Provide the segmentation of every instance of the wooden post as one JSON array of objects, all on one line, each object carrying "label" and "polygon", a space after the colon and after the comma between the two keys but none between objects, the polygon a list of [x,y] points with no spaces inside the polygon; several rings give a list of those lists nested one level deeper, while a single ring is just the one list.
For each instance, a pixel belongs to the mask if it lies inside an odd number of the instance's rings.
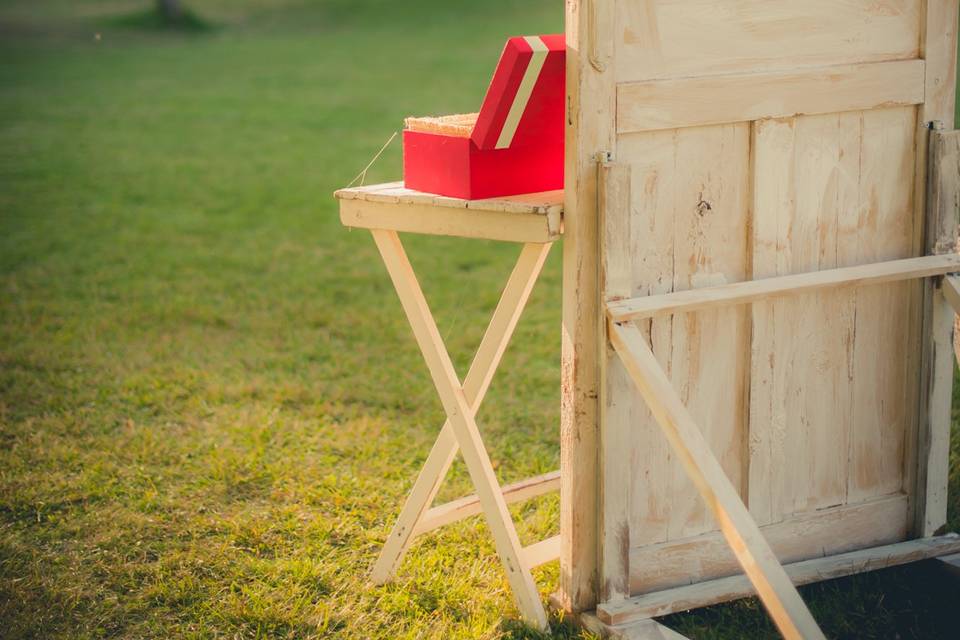
[{"label": "wooden post", "polygon": [[[932,174],[929,168],[930,144],[934,136],[928,130],[933,127],[942,132],[953,129],[954,122],[957,52],[958,12],[960,0],[926,0],[924,19],[921,23],[920,57],[925,60],[925,97],[918,114],[916,145],[917,149],[914,188],[915,212],[914,255],[931,254],[937,242],[930,223],[931,210],[927,204]],[[913,431],[908,431],[904,458],[906,487],[912,500],[914,537],[926,536],[937,518],[927,519],[928,475],[926,471],[930,439],[929,426],[941,418],[929,415],[938,393],[933,384],[934,345],[933,316],[934,305],[933,286],[927,284],[914,290],[917,297],[912,303],[917,309],[916,319],[920,341],[911,353],[916,354],[907,366],[920,372]]]},{"label": "wooden post", "polygon": [[[917,536],[924,537],[936,535],[946,523],[954,355],[953,350],[954,311],[944,294],[942,279],[925,283],[924,301],[922,366],[926,391],[917,447],[917,472],[915,525]],[[942,131],[942,124],[938,122],[930,129],[928,144],[926,207],[926,247],[928,254],[954,253],[957,243],[957,215],[960,208],[960,131]]]},{"label": "wooden post", "polygon": [[565,144],[565,174],[562,360],[561,377],[562,397],[561,420],[561,569],[558,602],[566,610],[579,611],[593,609],[597,595],[598,514],[597,417],[599,380],[597,341],[603,332],[597,287],[597,155],[614,147],[615,80],[609,63],[613,39],[614,0],[567,0],[566,5],[567,122]]},{"label": "wooden post", "polygon": [[[599,560],[599,600],[604,603],[616,602],[630,596],[630,530],[631,492],[630,470],[635,465],[631,458],[631,444],[635,422],[631,414],[636,396],[629,376],[611,344],[604,324],[597,350],[606,359],[600,369],[599,438],[600,443],[599,532],[600,555]],[[605,302],[627,298],[633,295],[630,242],[630,217],[627,213],[631,201],[630,165],[600,162],[598,178],[598,210],[600,229],[600,295]]]}]

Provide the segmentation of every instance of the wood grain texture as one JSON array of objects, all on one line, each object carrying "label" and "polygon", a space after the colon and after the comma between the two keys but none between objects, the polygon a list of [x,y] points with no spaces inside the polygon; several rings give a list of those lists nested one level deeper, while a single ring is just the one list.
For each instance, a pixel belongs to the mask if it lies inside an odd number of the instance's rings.
[{"label": "wood grain texture", "polygon": [[[921,22],[920,50],[926,62],[925,102],[920,108],[916,124],[917,140],[915,157],[917,169],[914,181],[915,222],[913,243],[915,254],[931,252],[931,239],[936,237],[929,228],[929,209],[926,202],[930,175],[927,169],[929,130],[932,126],[949,132],[954,126],[957,50],[957,18],[960,0],[926,0],[926,13]],[[929,532],[931,521],[927,516],[927,476],[925,467],[929,458],[927,444],[931,441],[932,411],[942,416],[944,409],[934,398],[943,397],[935,388],[934,372],[937,359],[945,359],[937,353],[942,348],[943,330],[935,320],[937,300],[933,286],[928,285],[913,293],[915,314],[911,318],[919,336],[914,342],[911,363],[919,372],[920,384],[911,404],[916,407],[912,427],[906,438],[905,455],[905,485],[914,497],[914,535],[923,536]]]},{"label": "wood grain texture", "polygon": [[[855,292],[822,290],[798,297],[760,302],[752,307],[753,327],[750,407],[750,510],[761,524],[778,522],[797,512],[843,504],[846,492],[847,434],[852,418],[852,353]],[[819,116],[757,122],[754,126],[754,171],[753,278],[758,279],[837,268],[852,263],[851,238],[856,238],[859,114],[831,114]]]},{"label": "wood grain texture", "polygon": [[[698,76],[747,71],[751,72],[918,58],[922,0],[804,0],[723,0],[647,0],[643,2],[618,2],[614,66],[618,83],[664,78]],[[946,22],[950,19],[944,11],[940,17]]]},{"label": "wood grain texture", "polygon": [[957,271],[960,254],[946,254],[902,259],[778,277],[725,284],[693,290],[636,298],[609,303],[607,313],[609,319],[620,322],[749,303],[773,298],[795,296],[837,287],[861,287],[941,275]]},{"label": "wood grain texture", "polygon": [[[911,563],[926,559],[953,554],[960,550],[960,535],[947,534],[939,537],[919,539],[789,564],[783,567],[793,584],[800,585]],[[756,595],[747,576],[738,575],[638,596],[610,605],[600,605],[597,612],[598,618],[609,624],[625,626],[632,622],[641,622],[650,618]]]},{"label": "wood grain texture", "polygon": [[562,232],[563,209],[561,192],[549,192],[504,198],[483,200],[466,200],[422,193],[404,188],[400,182],[338,190],[335,194],[340,201],[340,219],[344,226],[371,229],[384,229],[396,231],[520,242],[546,243],[558,240]]},{"label": "wood grain texture", "polygon": [[599,341],[603,331],[598,282],[597,167],[598,153],[616,153],[614,132],[615,92],[613,72],[595,56],[605,56],[605,43],[613,41],[614,0],[567,0],[566,7],[567,122],[565,140],[565,240],[563,248],[563,273],[561,391],[561,559],[558,598],[567,611],[592,610],[597,599],[598,517],[597,415],[599,388]]},{"label": "wood grain texture", "polygon": [[[853,505],[845,505],[795,516],[780,522],[761,526],[760,530],[781,562],[792,562],[896,542],[905,539],[908,531],[908,499],[903,493]],[[718,530],[697,536],[633,548],[630,557],[632,594],[642,594],[740,573],[739,564]]]},{"label": "wood grain texture", "polygon": [[[788,639],[809,639],[824,638],[823,634],[752,518],[734,486],[730,481],[700,430],[637,327],[630,325],[610,324],[610,337],[627,370],[689,478],[718,524],[723,535],[781,634]],[[619,622],[612,617],[605,618],[605,605],[597,608],[601,619],[609,623]]]},{"label": "wood grain texture", "polygon": [[[791,560],[907,538],[911,523],[927,505],[926,446],[946,405],[928,400],[943,375],[922,381],[944,339],[932,311],[942,298],[924,296],[921,279],[958,271],[958,254],[925,257],[926,135],[923,123],[953,107],[957,0],[722,0],[652,0],[615,3],[612,49],[601,41],[596,65],[613,73],[616,83],[605,82],[602,106],[589,113],[603,131],[616,164],[630,165],[629,219],[603,217],[600,236],[601,299],[610,302],[610,319],[634,322],[734,488],[766,531],[782,531],[804,522],[806,537],[829,542],[822,550],[798,543]],[[730,570],[730,555],[704,545],[720,539],[716,524],[670,448],[654,437],[656,420],[642,401],[617,399],[616,371],[598,347],[603,418],[635,425],[629,453],[609,452],[630,464],[628,488],[613,473],[597,472],[603,494],[630,497],[629,532],[597,541],[616,545],[628,537],[632,598],[622,598],[622,588],[600,594],[625,602],[675,579],[707,580]],[[843,525],[834,514],[892,504],[878,527]],[[699,549],[671,564],[665,552],[696,540]],[[611,83],[619,96],[615,115],[608,109]],[[609,13],[593,22],[606,32]],[[617,549],[601,549],[597,556],[617,557]]]},{"label": "wood grain texture", "polygon": [[[618,146],[621,157],[632,159],[632,173],[630,237],[633,254],[631,279],[634,297],[707,287],[718,282],[745,280],[749,261],[746,244],[749,209],[749,125],[735,124],[619,136]],[[693,314],[657,318],[641,326],[653,349],[736,486],[742,490],[744,475],[748,325],[746,309],[729,308]],[[648,408],[636,397],[631,411],[635,422],[632,458],[633,510],[631,517],[631,545],[647,544],[712,530],[714,521],[665,443],[659,438]],[[730,386],[720,387],[718,380],[728,381]]]},{"label": "wood grain texture", "polygon": [[801,115],[855,111],[899,105],[914,105],[924,101],[924,62],[919,59],[851,65],[843,65],[767,73],[752,73],[658,80],[617,85],[617,133],[708,125]]},{"label": "wood grain texture", "polygon": [[[918,375],[916,369],[911,370],[909,354],[917,339],[908,304],[914,291],[918,291],[923,283],[907,281],[857,290],[854,356],[854,410],[849,454],[848,501],[853,502],[899,490],[903,485],[903,444],[916,411],[909,399],[917,394]],[[915,110],[911,108],[864,111],[861,128],[857,262],[861,264],[911,257],[914,207],[912,186],[915,169]]]},{"label": "wood grain texture", "polygon": [[[947,517],[947,489],[949,473],[949,459],[954,358],[953,347],[954,311],[945,294],[954,290],[942,281],[928,285],[927,297],[929,306],[925,310],[925,326],[929,388],[926,399],[925,422],[918,441],[918,476],[923,483],[917,494],[923,498],[922,517],[916,525],[924,535],[934,535],[945,525]],[[926,243],[928,251],[935,254],[952,251],[957,245],[957,219],[960,212],[960,131],[943,131],[936,128],[929,131],[927,172],[928,176],[926,198]]]},{"label": "wood grain texture", "polygon": [[[632,502],[632,483],[625,480],[625,471],[635,467],[631,444],[635,438],[633,413],[635,402],[631,380],[605,334],[599,345],[601,352],[599,417],[600,459],[600,512],[599,516],[600,558],[600,601],[610,602],[630,596],[630,514]],[[598,169],[600,244],[600,294],[605,301],[629,297],[632,291],[632,283],[631,192],[630,165],[603,162]]]}]

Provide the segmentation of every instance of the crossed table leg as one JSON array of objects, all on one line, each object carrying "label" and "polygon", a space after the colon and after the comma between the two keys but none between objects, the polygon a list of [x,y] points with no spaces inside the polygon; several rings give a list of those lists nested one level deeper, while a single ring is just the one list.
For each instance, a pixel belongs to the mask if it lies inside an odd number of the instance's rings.
[{"label": "crossed table leg", "polygon": [[432,502],[459,447],[463,456],[522,616],[528,622],[542,629],[547,627],[546,617],[530,568],[548,558],[553,539],[524,549],[520,544],[503,492],[498,483],[475,421],[475,415],[483,399],[550,248],[550,243],[525,245],[510,277],[462,387],[396,231],[371,230],[417,340],[446,413],[447,418],[372,572],[371,579],[376,583],[385,582],[392,577],[404,553],[424,523],[424,514]]}]

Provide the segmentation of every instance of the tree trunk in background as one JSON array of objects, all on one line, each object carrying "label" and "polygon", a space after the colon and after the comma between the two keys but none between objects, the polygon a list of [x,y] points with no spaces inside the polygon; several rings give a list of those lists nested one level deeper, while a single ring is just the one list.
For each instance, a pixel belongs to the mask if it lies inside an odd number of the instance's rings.
[{"label": "tree trunk in background", "polygon": [[180,0],[157,0],[157,8],[163,17],[170,21],[178,20],[182,15],[182,9],[180,4]]}]

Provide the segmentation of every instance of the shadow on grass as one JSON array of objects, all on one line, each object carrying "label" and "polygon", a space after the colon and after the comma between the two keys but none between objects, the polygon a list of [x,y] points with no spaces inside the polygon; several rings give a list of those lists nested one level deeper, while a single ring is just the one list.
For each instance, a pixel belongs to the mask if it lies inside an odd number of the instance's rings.
[{"label": "shadow on grass", "polygon": [[[950,576],[933,560],[807,585],[799,590],[828,638],[843,640],[894,638],[901,640],[935,640],[957,638],[958,611],[957,604],[960,600],[960,581]],[[688,637],[706,640],[726,638],[763,639],[780,637],[763,607],[755,597],[660,618],[661,622]]]},{"label": "shadow on grass", "polygon": [[219,28],[216,24],[200,16],[188,9],[184,8],[179,16],[174,18],[167,16],[155,8],[144,10],[106,18],[104,22],[106,26],[154,32],[164,32],[197,35],[213,32]]}]

